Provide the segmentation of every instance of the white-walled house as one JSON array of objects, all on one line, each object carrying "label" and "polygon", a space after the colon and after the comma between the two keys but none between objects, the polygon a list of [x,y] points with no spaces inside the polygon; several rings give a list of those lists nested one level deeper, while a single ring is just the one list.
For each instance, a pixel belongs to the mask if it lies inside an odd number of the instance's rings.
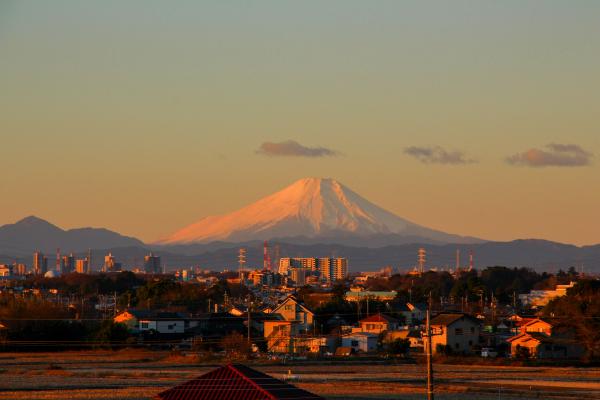
[{"label": "white-walled house", "polygon": [[139,333],[155,331],[161,334],[167,334],[184,333],[186,319],[181,314],[170,312],[152,312],[140,310],[126,310],[115,317],[113,322],[125,324],[129,330],[135,333]]},{"label": "white-walled house", "polygon": [[365,332],[357,332],[348,334],[342,336],[342,347],[348,347],[352,348],[356,352],[361,352],[365,353],[372,352],[377,350],[377,346],[379,335],[371,333]]}]

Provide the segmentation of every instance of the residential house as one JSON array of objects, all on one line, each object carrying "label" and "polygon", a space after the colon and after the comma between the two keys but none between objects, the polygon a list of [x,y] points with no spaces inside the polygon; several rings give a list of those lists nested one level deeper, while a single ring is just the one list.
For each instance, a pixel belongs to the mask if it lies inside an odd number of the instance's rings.
[{"label": "residential house", "polygon": [[113,320],[116,323],[120,323],[126,325],[130,331],[137,331],[139,327],[139,321],[143,319],[148,318],[152,315],[152,311],[147,310],[128,309],[116,315]]},{"label": "residential house", "polygon": [[519,326],[520,333],[530,333],[534,332],[538,333],[542,333],[548,336],[552,336],[552,330],[553,326],[548,322],[538,318],[536,318],[527,321]]},{"label": "residential house", "polygon": [[306,336],[313,331],[314,313],[292,295],[289,295],[267,315],[271,317],[264,320],[264,336],[267,342],[268,351],[277,352],[297,352],[296,343],[295,339],[302,335]]},{"label": "residential house", "polygon": [[351,302],[361,302],[369,300],[376,301],[390,301],[394,300],[397,295],[397,291],[374,291],[354,290],[350,290],[345,293],[345,300]]},{"label": "residential house", "polygon": [[205,344],[209,347],[214,347],[226,336],[234,333],[246,334],[248,327],[244,325],[248,319],[232,315],[226,312],[219,312],[217,313],[204,313],[191,316],[187,321],[185,335],[190,339],[192,344]]},{"label": "residential house", "polygon": [[266,320],[263,322],[264,326],[264,337],[267,343],[267,352],[284,353],[290,353],[294,352],[292,338],[300,333],[294,331],[294,325],[291,321],[281,320]]},{"label": "residential house", "polygon": [[572,339],[560,337],[554,337],[541,332],[525,332],[510,338],[506,341],[511,345],[511,357],[517,357],[524,356],[534,358],[558,358],[565,359],[581,357],[584,353],[584,348],[576,341]]},{"label": "residential house", "polygon": [[405,315],[406,319],[408,325],[416,325],[421,323],[425,320],[428,307],[427,304],[421,303],[414,303],[408,302],[406,305],[410,312],[410,315]]},{"label": "residential house", "polygon": [[465,354],[475,354],[475,347],[479,345],[480,328],[480,324],[477,319],[467,314],[459,313],[444,313],[436,316],[430,322],[432,330],[432,349],[434,354],[441,351]]},{"label": "residential house", "polygon": [[313,329],[314,313],[292,295],[288,295],[281,303],[274,308],[271,314],[280,314],[283,320],[292,322],[296,325],[295,329],[299,332],[309,332]]},{"label": "residential house", "polygon": [[420,331],[416,330],[397,330],[395,331],[390,331],[386,333],[384,341],[387,342],[392,342],[396,340],[408,340],[410,344],[411,351],[422,351],[424,347],[423,339]]},{"label": "residential house", "polygon": [[356,332],[348,334],[342,336],[342,347],[350,347],[356,352],[369,353],[377,350],[378,341],[379,335],[377,334],[365,332]]},{"label": "residential house", "polygon": [[506,341],[510,346],[511,356],[516,357],[524,356],[534,358],[580,358],[584,353],[584,348],[576,341],[573,338],[553,332],[553,326],[550,322],[537,318],[534,318],[521,321],[518,334],[507,339]]},{"label": "residential house", "polygon": [[129,309],[119,314],[113,319],[117,323],[124,323],[132,332],[139,333],[154,331],[160,334],[183,334],[185,330],[185,324],[186,318],[179,313],[167,312],[158,312],[139,310],[133,310]]},{"label": "residential house", "polygon": [[355,332],[364,332],[376,334],[380,334],[386,331],[397,330],[400,325],[398,320],[385,314],[380,313],[363,319],[359,321],[359,328],[352,330]]}]

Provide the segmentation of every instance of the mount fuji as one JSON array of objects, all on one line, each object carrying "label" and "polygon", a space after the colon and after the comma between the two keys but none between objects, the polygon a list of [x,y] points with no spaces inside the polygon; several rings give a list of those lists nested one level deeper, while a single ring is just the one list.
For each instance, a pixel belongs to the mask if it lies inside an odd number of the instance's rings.
[{"label": "mount fuji", "polygon": [[450,234],[421,226],[391,213],[370,202],[334,179],[316,178],[305,178],[298,181],[280,191],[229,214],[204,218],[157,242],[158,245],[188,245],[220,241],[233,242],[243,242],[256,240],[293,239],[302,243],[335,243],[351,245],[383,246],[395,244],[418,243],[433,243],[438,244],[459,243],[463,244],[484,242],[479,239]]}]

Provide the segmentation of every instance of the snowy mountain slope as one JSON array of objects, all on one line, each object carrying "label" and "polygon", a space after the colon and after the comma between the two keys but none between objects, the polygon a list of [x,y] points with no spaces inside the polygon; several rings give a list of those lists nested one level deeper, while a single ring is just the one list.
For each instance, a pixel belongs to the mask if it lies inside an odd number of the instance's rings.
[{"label": "snowy mountain slope", "polygon": [[395,215],[371,203],[335,180],[319,178],[306,178],[298,181],[284,189],[232,213],[224,215],[207,217],[178,231],[157,243],[163,245],[205,243],[220,240],[234,242],[292,237],[319,238],[352,237],[363,237],[387,235],[401,235],[438,243],[471,243],[479,240],[449,234],[423,227]]}]

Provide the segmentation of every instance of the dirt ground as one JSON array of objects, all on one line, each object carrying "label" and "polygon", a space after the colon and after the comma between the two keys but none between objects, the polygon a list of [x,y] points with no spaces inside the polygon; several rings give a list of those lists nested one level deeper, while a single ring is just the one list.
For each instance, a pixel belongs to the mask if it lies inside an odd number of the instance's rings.
[{"label": "dirt ground", "polygon": [[[150,399],[163,390],[216,368],[218,363],[200,365],[195,358],[141,350],[99,351],[48,353],[0,353],[0,399],[128,399]],[[600,368],[517,367],[450,365],[435,365],[436,400],[476,399],[487,400],[506,399],[600,399]],[[361,364],[339,363],[335,364],[289,365],[254,365],[252,366],[275,377],[289,379],[293,384],[329,399],[425,399],[425,369],[423,365],[405,364]]]}]

